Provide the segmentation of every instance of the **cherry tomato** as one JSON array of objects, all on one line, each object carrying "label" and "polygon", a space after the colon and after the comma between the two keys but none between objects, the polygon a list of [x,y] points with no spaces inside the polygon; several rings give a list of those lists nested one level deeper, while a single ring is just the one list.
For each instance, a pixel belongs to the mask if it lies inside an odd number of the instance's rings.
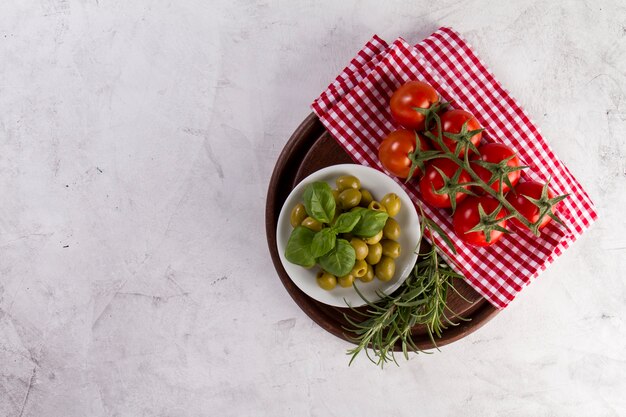
[{"label": "cherry tomato", "polygon": [[[463,125],[467,122],[467,132],[482,128],[476,118],[470,113],[464,110],[455,109],[447,111],[440,116],[442,129],[444,133],[442,138],[445,145],[450,151],[454,152],[456,148],[457,142],[445,136],[445,133],[458,134],[461,130]],[[482,136],[482,131],[473,135],[470,140],[476,147],[480,143]],[[430,131],[434,136],[438,136],[438,130],[436,126]],[[465,149],[461,149],[459,156],[463,156],[465,152]],[[432,144],[438,149],[442,149],[436,142]]]},{"label": "cherry tomato", "polygon": [[[499,202],[495,199],[489,196],[482,196],[480,197],[472,197],[468,198],[461,204],[457,208],[453,217],[453,227],[456,235],[463,241],[469,244],[482,247],[491,245],[498,241],[502,236],[504,232],[496,230],[489,231],[490,239],[488,243],[485,231],[472,232],[466,233],[479,224],[480,220],[479,208],[479,203],[487,215],[491,214],[499,207]],[[506,214],[505,210],[501,208],[497,214],[495,220],[503,218]],[[497,224],[505,229],[507,221],[503,220]]]},{"label": "cherry tomato", "polygon": [[[411,168],[412,162],[408,155],[415,151],[416,145],[416,132],[407,130],[397,130],[392,132],[380,143],[378,154],[380,160],[385,169],[394,175],[403,178],[407,178]],[[425,138],[418,134],[420,145],[420,150],[427,150],[431,148]],[[421,175],[421,170],[417,167],[412,176],[417,176]]]},{"label": "cherry tomato", "polygon": [[[539,208],[526,198],[525,196],[535,199],[540,199],[544,185],[544,184],[533,181],[529,181],[517,184],[512,191],[507,194],[507,201],[531,223],[537,222],[539,219]],[[527,229],[527,227],[516,218],[512,218],[510,222],[517,227],[523,229]],[[552,219],[547,215],[544,216],[539,225],[539,229],[545,227]],[[550,199],[554,198],[554,193],[548,188],[548,198]],[[554,213],[554,206],[552,210]]]},{"label": "cherry tomato", "polygon": [[413,109],[416,108],[427,109],[440,100],[436,91],[433,87],[426,83],[418,81],[410,81],[398,88],[393,94],[390,100],[391,113],[395,121],[406,128],[421,131],[425,129],[425,122],[427,116]]},{"label": "cherry tomato", "polygon": [[[511,148],[501,143],[489,143],[478,148],[479,155],[475,156],[474,160],[480,160],[491,163],[498,163],[512,157],[505,165],[509,167],[519,167],[521,164],[519,159]],[[473,163],[471,165],[475,173],[484,181],[488,183],[491,178],[492,174],[489,170],[477,164]],[[512,186],[516,185],[520,179],[521,171],[517,170],[508,173],[508,178]],[[499,191],[500,181],[495,181],[491,186],[492,190]],[[504,181],[502,184],[503,193],[506,193],[510,188]]]},{"label": "cherry tomato", "polygon": [[[449,194],[438,194],[433,190],[440,190],[444,185],[444,179],[436,168],[442,171],[451,180],[459,168],[453,161],[443,158],[439,158],[430,162],[426,167],[425,173],[419,182],[419,186],[423,200],[432,206],[440,208],[448,208],[452,206]],[[471,181],[471,178],[467,172],[463,170],[460,174],[457,183],[463,183]],[[456,193],[456,202],[458,203],[464,200],[468,195],[460,191]],[[467,186],[462,188],[468,189],[471,187]]]}]

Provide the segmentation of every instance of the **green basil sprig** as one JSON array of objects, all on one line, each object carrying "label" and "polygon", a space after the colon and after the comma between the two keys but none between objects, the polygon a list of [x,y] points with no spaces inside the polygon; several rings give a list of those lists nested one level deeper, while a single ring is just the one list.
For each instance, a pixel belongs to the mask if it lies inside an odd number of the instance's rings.
[{"label": "green basil sprig", "polygon": [[362,214],[358,211],[349,212],[343,213],[339,215],[337,219],[334,223],[332,227],[338,233],[348,233],[352,231],[360,221]]},{"label": "green basil sprig", "polygon": [[286,247],[285,254],[286,259],[290,262],[307,268],[314,266],[316,262],[315,258],[311,252],[311,244],[315,236],[315,232],[303,226],[297,226],[292,232],[290,236]]},{"label": "green basil sprig", "polygon": [[346,239],[337,239],[335,247],[329,252],[318,259],[321,267],[326,271],[338,277],[346,275],[351,271],[355,264],[356,260],[356,255],[354,249]]},{"label": "green basil sprig", "polygon": [[304,203],[307,214],[327,226],[317,233],[302,226],[296,227],[292,232],[285,251],[285,257],[290,262],[308,268],[314,266],[317,262],[326,271],[336,276],[343,276],[349,273],[355,265],[356,257],[354,249],[347,240],[338,238],[338,234],[351,233],[356,236],[364,238],[373,237],[382,230],[388,218],[388,213],[362,208],[357,208],[339,215],[335,220],[336,205],[330,186],[324,182],[314,182],[306,187],[303,194]]},{"label": "green basil sprig", "polygon": [[364,209],[357,212],[360,213],[360,220],[354,227],[351,232],[357,236],[366,238],[374,236],[382,230],[389,216],[386,212],[377,211],[368,209]]},{"label": "green basil sprig", "polygon": [[310,252],[313,257],[318,258],[332,250],[336,244],[336,236],[337,234],[335,228],[329,227],[331,228],[325,228],[315,234],[311,244]]},{"label": "green basil sprig", "polygon": [[308,215],[322,223],[330,223],[334,217],[336,208],[336,204],[330,186],[325,182],[318,181],[308,185],[304,190],[303,197],[305,209]]}]

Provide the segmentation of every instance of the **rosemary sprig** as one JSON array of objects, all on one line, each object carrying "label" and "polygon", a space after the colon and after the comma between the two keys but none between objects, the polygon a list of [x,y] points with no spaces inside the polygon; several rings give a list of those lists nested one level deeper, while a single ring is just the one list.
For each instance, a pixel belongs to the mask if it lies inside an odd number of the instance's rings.
[{"label": "rosemary sprig", "polygon": [[[400,345],[404,358],[409,360],[409,352],[423,352],[413,341],[412,330],[414,326],[425,325],[432,343],[436,346],[435,336],[439,338],[447,327],[458,325],[453,320],[465,320],[448,307],[446,302],[449,289],[456,291],[451,284],[454,279],[463,279],[463,277],[452,270],[439,256],[437,243],[432,239],[432,247],[422,252],[410,275],[397,292],[391,295],[381,295],[383,299],[376,303],[371,302],[364,297],[355,285],[355,290],[367,304],[368,308],[365,312],[351,309],[365,320],[358,322],[347,315],[343,315],[353,328],[347,329],[357,336],[351,339],[357,345],[346,353],[351,354],[350,365],[362,351],[374,363],[382,367],[387,363],[392,362],[398,364],[395,355],[396,346]],[[454,247],[444,231],[432,221],[424,216],[422,210],[422,217],[419,248],[425,234],[439,233],[454,253]]]}]

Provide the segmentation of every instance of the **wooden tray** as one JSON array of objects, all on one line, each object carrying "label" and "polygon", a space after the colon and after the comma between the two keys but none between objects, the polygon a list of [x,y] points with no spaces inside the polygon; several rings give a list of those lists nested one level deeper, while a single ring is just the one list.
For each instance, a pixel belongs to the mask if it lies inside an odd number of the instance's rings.
[{"label": "wooden tray", "polygon": [[[303,178],[320,169],[328,166],[353,162],[351,158],[333,139],[315,115],[311,114],[301,124],[292,135],[279,157],[269,185],[266,206],[266,226],[267,240],[274,265],[283,284],[293,299],[307,315],[323,328],[337,337],[347,340],[354,335],[344,328],[350,327],[344,317],[344,313],[356,320],[362,320],[349,309],[329,306],[316,301],[304,294],[291,280],[283,268],[277,251],[276,236],[277,220],[284,201],[291,191]],[[455,287],[469,302],[464,300],[452,291],[449,292],[448,303],[453,311],[470,320],[448,328],[440,339],[436,340],[438,346],[442,346],[462,338],[476,330],[497,314],[499,311],[462,280],[455,280]],[[424,326],[416,326],[413,330],[413,339],[418,347],[422,349],[434,348]]]}]

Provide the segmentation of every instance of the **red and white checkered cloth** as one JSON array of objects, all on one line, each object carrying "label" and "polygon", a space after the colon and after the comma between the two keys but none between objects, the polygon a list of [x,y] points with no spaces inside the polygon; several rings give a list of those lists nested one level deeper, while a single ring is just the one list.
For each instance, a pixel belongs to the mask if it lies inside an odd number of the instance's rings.
[{"label": "red and white checkered cloth", "polygon": [[[564,165],[554,154],[526,113],[494,77],[463,38],[454,30],[443,27],[413,47],[400,37],[390,45],[375,35],[335,80],[312,104],[312,108],[330,133],[356,162],[384,171],[377,157],[378,145],[390,131],[400,128],[392,119],[389,108],[390,95],[403,83],[410,80],[422,80],[432,85],[444,100],[450,101],[455,108],[462,108],[471,112],[486,130],[483,135],[486,141],[504,143],[516,150],[524,165],[530,166],[522,175],[522,180],[527,179],[545,182],[551,177],[550,187],[557,194],[569,193],[570,197],[560,204],[558,214],[570,230],[552,222],[543,230],[540,237],[533,236],[530,232],[507,235],[495,245],[487,248],[475,248],[460,241],[453,233],[450,213],[424,205],[426,215],[438,223],[451,237],[457,249],[457,255],[452,254],[438,236],[434,237],[455,270],[464,275],[468,283],[485,298],[498,308],[504,308],[514,299],[518,292],[543,270],[586,230],[598,216],[590,198]],[[414,180],[408,184],[396,180],[414,200],[420,199],[417,184]]]}]

